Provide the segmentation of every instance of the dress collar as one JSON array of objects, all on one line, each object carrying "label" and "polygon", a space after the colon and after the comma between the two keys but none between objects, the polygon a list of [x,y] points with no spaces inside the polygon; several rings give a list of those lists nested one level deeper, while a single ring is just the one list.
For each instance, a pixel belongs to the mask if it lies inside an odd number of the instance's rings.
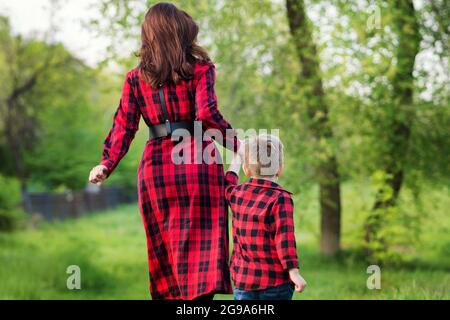
[{"label": "dress collar", "polygon": [[290,192],[283,188],[282,186],[275,182],[267,179],[255,178],[250,178],[247,183],[249,185],[266,188],[275,189],[282,191],[287,192],[290,194],[292,194],[292,192]]}]

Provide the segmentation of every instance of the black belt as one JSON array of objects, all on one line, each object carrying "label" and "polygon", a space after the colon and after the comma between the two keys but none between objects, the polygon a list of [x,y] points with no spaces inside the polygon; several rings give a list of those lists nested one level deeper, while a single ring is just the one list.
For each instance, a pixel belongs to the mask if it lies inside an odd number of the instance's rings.
[{"label": "black belt", "polygon": [[167,123],[163,123],[154,125],[149,127],[149,138],[152,139],[169,136],[170,135],[185,136],[187,131],[177,130],[180,129],[186,129],[192,137],[194,133],[194,122],[169,122],[170,129],[169,131],[167,127]]},{"label": "black belt", "polygon": [[[164,123],[154,125],[149,127],[149,138],[151,139],[169,136],[177,129],[184,129],[188,131],[192,136],[194,133],[194,122],[175,122],[171,123],[169,119],[168,114],[167,108],[165,102],[164,93],[162,83],[158,87],[160,102],[162,110],[164,117]],[[175,133],[180,136],[185,135],[185,131],[179,131]]]}]

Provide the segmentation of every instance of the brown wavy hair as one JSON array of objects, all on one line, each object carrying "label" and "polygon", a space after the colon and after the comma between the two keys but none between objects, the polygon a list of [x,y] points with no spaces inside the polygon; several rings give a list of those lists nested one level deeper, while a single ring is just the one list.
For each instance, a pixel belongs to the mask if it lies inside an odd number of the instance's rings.
[{"label": "brown wavy hair", "polygon": [[194,64],[199,61],[207,63],[212,63],[206,50],[201,47],[197,44],[197,36],[199,31],[199,27],[192,17],[184,11],[177,8],[174,4],[168,3],[158,3],[150,8],[146,14],[142,27],[141,39],[142,44],[138,55],[140,58],[139,68],[141,77],[153,87],[155,87],[166,82],[177,83],[182,80],[188,80],[193,78],[194,70]]}]

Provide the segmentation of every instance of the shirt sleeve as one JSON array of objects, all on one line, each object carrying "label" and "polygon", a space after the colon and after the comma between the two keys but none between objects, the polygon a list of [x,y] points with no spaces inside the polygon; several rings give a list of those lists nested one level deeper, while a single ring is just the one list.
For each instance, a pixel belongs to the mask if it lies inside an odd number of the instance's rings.
[{"label": "shirt sleeve", "polygon": [[197,120],[201,121],[204,128],[207,129],[218,129],[224,139],[221,141],[217,141],[227,148],[237,153],[239,146],[239,140],[236,133],[232,128],[228,121],[224,119],[224,118],[218,109],[217,102],[217,97],[215,91],[215,82],[216,80],[215,65],[209,65],[206,71],[201,76],[196,87],[196,116]]},{"label": "shirt sleeve", "polygon": [[225,176],[225,197],[228,203],[230,203],[231,198],[231,194],[233,190],[238,184],[238,180],[239,180],[238,176],[235,172],[231,171],[228,171]]},{"label": "shirt sleeve", "polygon": [[291,196],[287,193],[279,196],[272,208],[272,212],[274,216],[275,236],[274,238],[278,257],[284,269],[289,270],[293,268],[298,268],[298,262],[294,229],[293,208],[293,202]]},{"label": "shirt sleeve", "polygon": [[131,73],[128,73],[123,86],[122,95],[117,109],[114,115],[112,128],[110,130],[105,140],[104,140],[101,164],[108,168],[108,174],[112,173],[118,164],[120,160],[124,157],[128,150],[138,128],[140,119],[140,110],[133,89],[133,81]]}]

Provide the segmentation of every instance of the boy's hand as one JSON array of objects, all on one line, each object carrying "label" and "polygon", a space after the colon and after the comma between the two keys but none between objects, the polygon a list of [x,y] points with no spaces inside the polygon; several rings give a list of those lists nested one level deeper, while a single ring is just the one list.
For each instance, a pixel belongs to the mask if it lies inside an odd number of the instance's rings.
[{"label": "boy's hand", "polygon": [[231,164],[238,165],[242,165],[243,160],[240,154],[239,153],[235,153],[234,152],[233,157],[231,161]]},{"label": "boy's hand", "polygon": [[299,270],[296,268],[294,269],[289,270],[289,275],[291,280],[295,285],[295,291],[300,293],[303,292],[307,285],[307,284],[303,277],[299,274]]},{"label": "boy's hand", "polygon": [[238,151],[237,149],[237,153],[241,158],[242,160],[244,156],[245,144],[245,140],[240,140],[240,145]]},{"label": "boy's hand", "polygon": [[242,160],[241,156],[237,153],[234,153],[228,171],[232,171],[239,175],[239,172],[242,164]]}]

